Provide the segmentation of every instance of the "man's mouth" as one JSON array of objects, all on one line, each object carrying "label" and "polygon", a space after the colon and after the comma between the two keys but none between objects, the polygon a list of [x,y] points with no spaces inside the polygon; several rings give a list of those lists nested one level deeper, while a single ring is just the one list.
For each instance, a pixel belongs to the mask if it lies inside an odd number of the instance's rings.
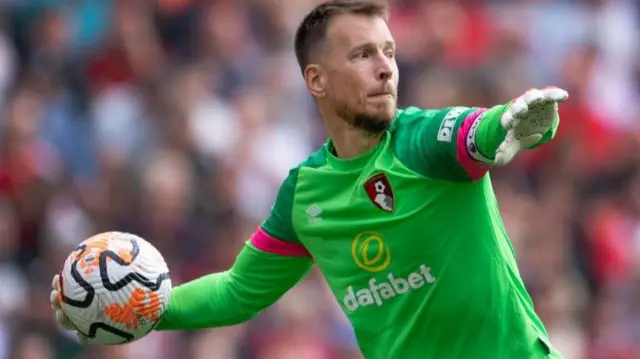
[{"label": "man's mouth", "polygon": [[369,95],[369,97],[380,97],[389,96],[393,97],[393,93],[391,92],[386,91],[384,92],[377,92]]}]

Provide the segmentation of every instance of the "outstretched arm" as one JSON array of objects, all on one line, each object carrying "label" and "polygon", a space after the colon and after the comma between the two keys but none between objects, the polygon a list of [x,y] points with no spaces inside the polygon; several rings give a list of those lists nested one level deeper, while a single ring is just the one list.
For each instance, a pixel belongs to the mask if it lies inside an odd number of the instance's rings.
[{"label": "outstretched arm", "polygon": [[397,118],[401,124],[397,127],[403,143],[398,147],[399,155],[415,170],[428,177],[443,180],[461,182],[478,180],[488,172],[492,166],[508,164],[520,150],[534,148],[550,140],[554,137],[559,124],[558,104],[566,99],[568,95],[564,90],[556,88],[548,88],[541,90],[529,90],[525,94],[506,104],[488,108],[453,107],[436,111],[411,108],[402,111]]},{"label": "outstretched arm", "polygon": [[205,276],[172,289],[167,313],[158,325],[157,330],[185,330],[200,329],[237,324],[249,320],[274,303],[286,292],[303,278],[313,264],[305,250],[301,247],[281,241],[271,236],[260,228],[252,237],[239,254],[232,268],[228,271]]},{"label": "outstretched arm", "polygon": [[[237,257],[231,269],[224,272],[208,275],[176,287],[171,291],[167,310],[158,324],[155,330],[191,330],[232,325],[247,321],[275,302],[288,290],[304,277],[312,265],[311,256],[297,237],[291,219],[291,212],[298,168],[292,170],[280,189],[270,215],[251,237]],[[54,275],[50,300],[59,324],[65,328],[75,330],[73,326],[62,310],[60,296],[60,276]],[[88,338],[83,334],[76,331],[79,343],[88,343]]]},{"label": "outstretched arm", "polygon": [[312,265],[311,257],[297,236],[291,218],[296,183],[299,168],[291,169],[289,175],[280,188],[270,215],[261,225],[240,253],[230,271],[209,275],[175,288],[171,293],[169,307],[166,315],[159,324],[158,330],[175,329],[197,329],[236,324],[250,319],[272,304],[299,281],[308,272]]}]

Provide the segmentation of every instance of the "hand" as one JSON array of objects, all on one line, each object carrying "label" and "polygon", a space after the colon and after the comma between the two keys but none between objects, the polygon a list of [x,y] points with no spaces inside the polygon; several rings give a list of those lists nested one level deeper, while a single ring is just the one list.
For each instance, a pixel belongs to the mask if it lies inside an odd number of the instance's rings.
[{"label": "hand", "polygon": [[565,90],[555,87],[550,87],[543,89],[533,89],[529,90],[519,97],[515,99],[503,115],[501,119],[501,123],[507,131],[505,139],[498,148],[496,153],[494,165],[504,165],[511,161],[520,150],[528,148],[539,142],[547,131],[552,127],[558,115],[558,104],[564,101],[568,98],[568,94]]},{"label": "hand", "polygon": [[76,331],[72,324],[62,310],[61,306],[60,285],[60,277],[57,273],[53,278],[52,284],[52,288],[50,296],[50,301],[55,314],[56,319],[60,326],[68,330],[75,330],[78,340],[80,344],[85,344],[89,341],[84,335]]}]

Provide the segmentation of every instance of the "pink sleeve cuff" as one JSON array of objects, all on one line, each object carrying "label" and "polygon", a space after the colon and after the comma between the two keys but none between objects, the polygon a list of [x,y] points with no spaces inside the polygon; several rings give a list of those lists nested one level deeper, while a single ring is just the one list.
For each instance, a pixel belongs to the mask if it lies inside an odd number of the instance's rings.
[{"label": "pink sleeve cuff", "polygon": [[293,256],[297,257],[301,256],[312,257],[304,246],[297,244],[284,241],[276,238],[270,235],[260,227],[251,236],[250,243],[256,248],[264,252],[286,256]]},{"label": "pink sleeve cuff", "polygon": [[476,144],[475,137],[477,128],[482,118],[482,116],[488,109],[478,109],[472,113],[465,119],[460,128],[457,135],[457,158],[460,165],[471,179],[475,181],[486,175],[490,168],[490,165],[479,161],[474,158],[473,154],[479,154]]}]

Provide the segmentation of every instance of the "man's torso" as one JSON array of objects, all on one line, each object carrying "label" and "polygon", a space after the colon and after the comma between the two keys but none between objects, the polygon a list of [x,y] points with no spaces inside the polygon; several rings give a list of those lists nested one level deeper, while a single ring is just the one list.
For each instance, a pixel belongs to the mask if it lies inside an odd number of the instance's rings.
[{"label": "man's torso", "polygon": [[[359,344],[366,358],[547,358],[546,333],[537,317],[517,271],[513,250],[502,225],[488,175],[477,181],[448,181],[428,177],[413,164],[420,162],[410,157],[401,117],[374,151],[354,160],[339,160],[332,155],[330,147],[326,146],[308,159],[297,171],[291,207],[292,228],[301,244],[308,250],[355,329]],[[436,140],[447,140],[439,123],[440,130]]]}]

